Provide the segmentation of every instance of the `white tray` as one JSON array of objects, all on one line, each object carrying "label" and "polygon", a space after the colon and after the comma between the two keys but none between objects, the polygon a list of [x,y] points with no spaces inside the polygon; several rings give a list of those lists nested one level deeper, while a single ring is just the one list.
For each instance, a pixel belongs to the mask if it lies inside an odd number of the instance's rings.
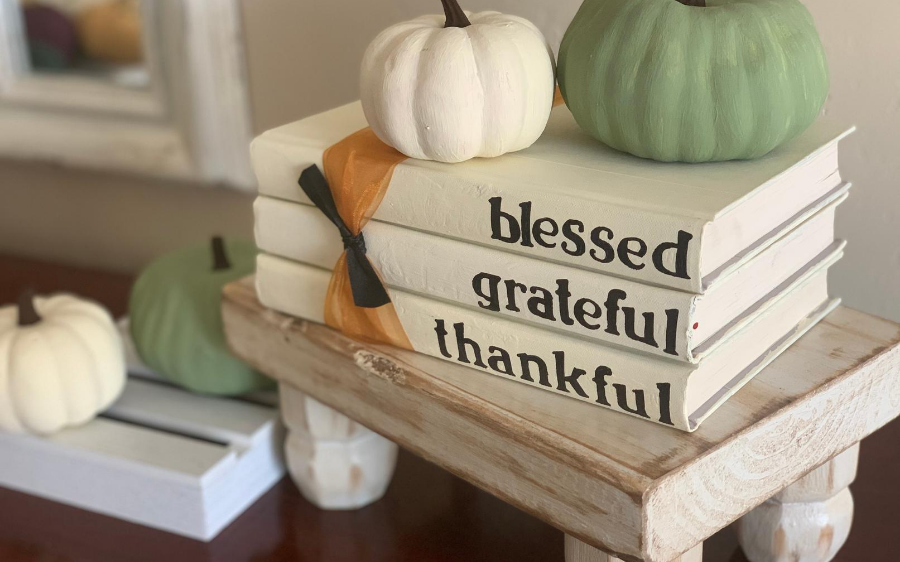
[{"label": "white tray", "polygon": [[[210,541],[285,474],[282,450],[284,436],[274,392],[233,399],[202,396],[171,386],[140,364],[129,349],[129,379],[122,397],[104,414],[84,426],[64,431],[48,438],[0,433],[0,482],[2,486],[203,541]],[[123,333],[127,336],[127,322],[122,322]]]}]

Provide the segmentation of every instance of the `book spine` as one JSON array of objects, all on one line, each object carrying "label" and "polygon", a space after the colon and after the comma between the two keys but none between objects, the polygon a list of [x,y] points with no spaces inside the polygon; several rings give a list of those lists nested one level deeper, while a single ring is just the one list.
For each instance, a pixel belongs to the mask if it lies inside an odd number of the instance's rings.
[{"label": "book spine", "polygon": [[[691,362],[688,333],[694,321],[692,315],[694,295],[626,280],[454,240],[384,223],[371,222],[365,229],[367,255],[388,286],[449,301],[482,311],[506,316],[515,320],[673,359]],[[327,269],[333,267],[343,249],[337,230],[317,208],[260,196],[255,203],[257,246],[265,252]]]},{"label": "book spine", "polygon": [[[688,379],[693,366],[643,356],[511,321],[507,319],[398,290],[390,290],[391,297],[400,319],[415,351],[500,377],[657,423],[687,431],[691,429],[685,407]],[[263,305],[291,315],[322,323],[325,296],[330,276],[329,271],[261,253],[257,265],[257,291]]]},{"label": "book spine", "polygon": [[[535,185],[528,182],[528,167],[539,165],[525,158],[512,159],[509,172],[501,177],[478,173],[478,163],[456,168],[432,162],[407,160],[396,167],[384,198],[372,217],[376,221],[385,222],[554,262],[688,292],[701,293],[703,289],[700,273],[700,247],[706,220],[633,207],[622,204],[589,201],[566,194],[566,175],[562,172],[557,185]],[[308,165],[322,165],[323,146],[286,145],[278,138],[264,136],[255,139],[252,148],[253,162],[262,195],[311,204],[297,184],[300,174]]]}]

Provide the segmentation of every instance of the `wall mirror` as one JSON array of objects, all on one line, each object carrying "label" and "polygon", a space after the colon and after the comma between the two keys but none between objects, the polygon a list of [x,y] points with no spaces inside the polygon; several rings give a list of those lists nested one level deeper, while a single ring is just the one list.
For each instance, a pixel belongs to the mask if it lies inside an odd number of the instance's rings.
[{"label": "wall mirror", "polygon": [[53,161],[64,164],[117,170],[247,188],[254,185],[246,151],[252,135],[238,0],[0,0],[0,156]]}]

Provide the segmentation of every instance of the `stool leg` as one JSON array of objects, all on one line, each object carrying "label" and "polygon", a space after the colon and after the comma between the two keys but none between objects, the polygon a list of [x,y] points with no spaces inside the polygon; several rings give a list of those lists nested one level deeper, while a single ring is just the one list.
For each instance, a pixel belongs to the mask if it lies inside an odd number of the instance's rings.
[{"label": "stool leg", "polygon": [[[605,553],[566,534],[565,539],[565,562],[622,562],[619,558]],[[702,543],[691,550],[670,562],[702,562]]]},{"label": "stool leg", "polygon": [[751,562],[830,562],[848,538],[853,516],[853,499],[848,487],[855,479],[858,460],[859,448],[857,444],[810,473],[743,517],[737,524],[738,537],[745,554]]},{"label": "stool leg", "polygon": [[349,510],[361,508],[380,499],[386,491],[394,471],[398,450],[397,445],[299,391],[289,384],[281,383],[279,389],[282,417],[287,428],[285,451],[289,471],[293,480],[307,499],[322,509],[335,510]]}]

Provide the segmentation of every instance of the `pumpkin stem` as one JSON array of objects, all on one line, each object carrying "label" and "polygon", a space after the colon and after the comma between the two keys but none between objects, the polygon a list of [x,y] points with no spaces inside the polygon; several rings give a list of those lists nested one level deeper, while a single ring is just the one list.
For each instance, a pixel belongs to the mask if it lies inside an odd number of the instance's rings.
[{"label": "pumpkin stem", "polygon": [[213,257],[213,271],[219,271],[226,270],[231,268],[231,264],[228,258],[223,238],[220,236],[216,236],[212,238],[211,244]]},{"label": "pumpkin stem", "polygon": [[460,28],[470,27],[471,23],[459,4],[457,0],[441,0],[442,2],[446,18],[445,28],[455,27]]},{"label": "pumpkin stem", "polygon": [[686,6],[699,7],[707,7],[706,0],[676,0]]},{"label": "pumpkin stem", "polygon": [[25,289],[20,295],[18,301],[18,326],[25,327],[40,323],[42,319],[35,309],[34,302],[34,291],[31,289]]}]

